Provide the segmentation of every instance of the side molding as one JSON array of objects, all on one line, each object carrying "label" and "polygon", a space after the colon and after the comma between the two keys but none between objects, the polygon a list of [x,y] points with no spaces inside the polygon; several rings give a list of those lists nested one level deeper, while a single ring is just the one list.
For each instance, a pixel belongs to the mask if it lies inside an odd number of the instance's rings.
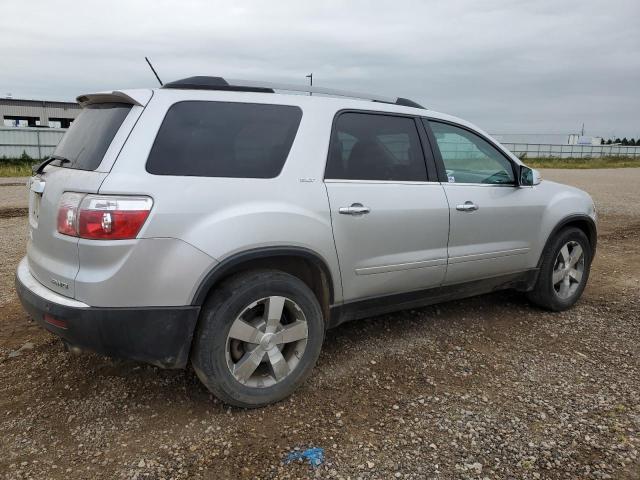
[{"label": "side molding", "polygon": [[225,259],[218,264],[207,274],[197,290],[191,303],[194,306],[201,306],[204,302],[209,291],[214,284],[228,273],[233,268],[240,264],[254,260],[276,257],[299,257],[309,261],[320,268],[327,279],[329,289],[330,305],[334,300],[334,284],[332,276],[326,262],[320,255],[313,251],[302,247],[276,246],[253,249],[237,253]]},{"label": "side molding", "polygon": [[361,299],[331,306],[329,328],[333,328],[345,322],[408,309],[422,307],[447,301],[456,300],[510,288],[520,291],[528,291],[535,285],[538,274],[538,268],[524,271],[472,281],[411,292]]}]

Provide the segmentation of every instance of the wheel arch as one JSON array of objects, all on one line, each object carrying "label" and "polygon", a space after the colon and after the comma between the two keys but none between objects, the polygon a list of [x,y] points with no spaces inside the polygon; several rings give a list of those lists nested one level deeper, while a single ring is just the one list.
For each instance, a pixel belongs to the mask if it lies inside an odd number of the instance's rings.
[{"label": "wheel arch", "polygon": [[548,248],[554,237],[564,228],[573,227],[580,229],[584,232],[588,239],[592,249],[592,257],[595,255],[597,243],[597,229],[595,221],[589,216],[585,214],[576,214],[565,217],[553,228],[546,241],[536,267],[540,268],[543,259],[544,253]]},{"label": "wheel arch", "polygon": [[190,305],[201,306],[215,286],[228,277],[242,271],[257,269],[267,269],[271,268],[289,273],[301,279],[315,294],[327,319],[329,314],[329,306],[334,303],[334,284],[331,272],[326,262],[318,253],[303,247],[274,246],[253,249],[237,253],[223,260],[208,272],[198,287]]}]

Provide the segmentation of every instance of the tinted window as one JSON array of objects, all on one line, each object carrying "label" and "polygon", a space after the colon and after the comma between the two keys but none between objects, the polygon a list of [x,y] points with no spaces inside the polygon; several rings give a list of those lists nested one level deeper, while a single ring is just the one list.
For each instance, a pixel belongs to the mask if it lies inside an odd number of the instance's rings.
[{"label": "tinted window", "polygon": [[54,155],[69,159],[71,163],[62,163],[63,167],[86,170],[95,170],[99,165],[110,144],[131,108],[132,105],[116,103],[103,103],[86,106],[81,112],[64,136],[54,151]]},{"label": "tinted window", "polygon": [[343,113],[335,120],[325,178],[336,179],[408,181],[426,181],[427,177],[425,161],[414,120],[406,117],[360,113]]},{"label": "tinted window", "polygon": [[449,182],[456,183],[513,184],[515,179],[511,162],[491,144],[479,136],[459,127],[447,124],[431,121],[429,123],[434,134],[443,160]]},{"label": "tinted window", "polygon": [[279,174],[284,164],[296,134],[302,114],[298,107],[277,105],[219,102],[188,101],[175,104],[169,109],[158,133],[147,162],[147,171],[154,174],[169,175],[219,177],[272,178]]}]

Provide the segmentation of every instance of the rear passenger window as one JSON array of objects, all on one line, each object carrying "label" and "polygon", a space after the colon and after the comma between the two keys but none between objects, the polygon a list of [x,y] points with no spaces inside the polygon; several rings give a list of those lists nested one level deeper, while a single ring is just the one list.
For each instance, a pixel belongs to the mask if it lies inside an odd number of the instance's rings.
[{"label": "rear passenger window", "polygon": [[427,181],[426,166],[414,119],[406,117],[363,113],[345,113],[338,116],[334,124],[325,178],[332,179],[403,181]]},{"label": "rear passenger window", "polygon": [[273,178],[279,174],[289,153],[303,113],[298,107],[278,105],[197,101],[178,102],[170,107],[160,128],[148,159],[146,168],[149,173],[163,175],[252,178]]}]

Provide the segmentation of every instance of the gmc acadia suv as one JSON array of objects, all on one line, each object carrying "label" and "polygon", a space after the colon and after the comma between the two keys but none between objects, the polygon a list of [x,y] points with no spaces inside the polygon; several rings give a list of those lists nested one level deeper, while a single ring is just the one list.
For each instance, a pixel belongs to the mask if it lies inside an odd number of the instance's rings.
[{"label": "gmc acadia suv", "polygon": [[430,111],[407,99],[378,97],[318,88],[227,80],[217,77],[191,77],[157,89],[116,91],[79,96],[83,109],[50,158],[39,165],[30,181],[28,253],[17,269],[16,286],[23,305],[36,322],[59,337],[72,349],[86,349],[170,368],[183,368],[190,362],[206,387],[226,403],[253,408],[286,398],[309,375],[318,358],[326,330],[345,321],[508,288],[524,291],[535,304],[555,312],[571,307],[583,292],[596,246],[596,211],[589,195],[574,188],[544,180],[484,132],[458,118]]}]

